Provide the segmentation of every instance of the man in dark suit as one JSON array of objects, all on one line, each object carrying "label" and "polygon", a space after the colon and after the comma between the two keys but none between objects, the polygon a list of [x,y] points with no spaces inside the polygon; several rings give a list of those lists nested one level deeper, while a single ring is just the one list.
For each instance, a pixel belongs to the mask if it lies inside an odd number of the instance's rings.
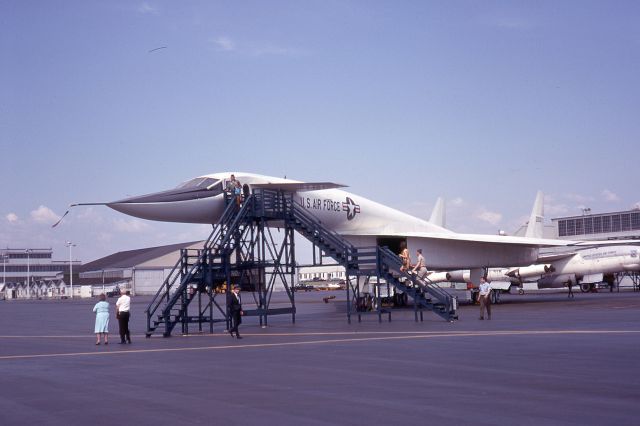
[{"label": "man in dark suit", "polygon": [[229,330],[231,337],[237,337],[238,340],[243,338],[240,336],[238,328],[242,321],[241,318],[244,313],[242,310],[240,291],[240,285],[234,285],[230,299],[229,307],[231,319],[231,329]]}]

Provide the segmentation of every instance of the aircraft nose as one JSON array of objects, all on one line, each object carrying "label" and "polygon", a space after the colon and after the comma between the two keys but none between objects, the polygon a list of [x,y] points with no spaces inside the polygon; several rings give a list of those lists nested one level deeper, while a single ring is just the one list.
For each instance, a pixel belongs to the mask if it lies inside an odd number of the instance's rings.
[{"label": "aircraft nose", "polygon": [[130,197],[112,202],[111,204],[142,203],[161,203],[185,201],[189,200],[213,197],[221,192],[204,189],[194,188],[196,189],[185,189],[177,188],[175,189],[167,190],[143,195]]},{"label": "aircraft nose", "polygon": [[204,223],[209,224],[214,223],[218,220],[224,209],[224,202],[221,189],[213,188],[177,188],[174,189],[121,199],[107,204],[108,207],[128,215],[150,220],[189,223]]}]

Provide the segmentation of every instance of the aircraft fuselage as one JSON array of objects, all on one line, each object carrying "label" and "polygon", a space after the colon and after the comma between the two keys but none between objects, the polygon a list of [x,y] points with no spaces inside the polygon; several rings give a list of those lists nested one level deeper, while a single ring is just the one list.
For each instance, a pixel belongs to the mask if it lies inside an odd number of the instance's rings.
[{"label": "aircraft fuselage", "polygon": [[[343,236],[358,246],[375,246],[382,236],[405,240],[413,257],[417,248],[422,248],[429,269],[478,268],[505,265],[519,265],[532,263],[536,260],[541,243],[530,239],[469,234],[458,234],[424,220],[335,187],[313,191],[313,184],[266,176],[239,172],[234,174],[249,193],[253,186],[298,188],[308,184],[312,190],[291,190],[294,202],[321,221],[324,226]],[[128,215],[150,220],[175,222],[215,224],[220,218],[225,208],[224,189],[231,173],[218,173],[194,178],[175,189],[107,203],[109,207]]]}]

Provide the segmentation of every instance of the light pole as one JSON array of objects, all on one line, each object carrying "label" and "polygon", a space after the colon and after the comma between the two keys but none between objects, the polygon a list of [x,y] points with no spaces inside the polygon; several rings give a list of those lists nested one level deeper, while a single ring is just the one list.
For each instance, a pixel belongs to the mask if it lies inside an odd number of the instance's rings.
[{"label": "light pole", "polygon": [[66,244],[69,249],[69,265],[70,285],[70,297],[73,298],[73,279],[72,260],[72,247],[73,247],[77,246],[70,241],[67,241]]},{"label": "light pole", "polygon": [[31,249],[26,249],[25,251],[27,255],[27,298],[31,299],[30,286],[30,255],[32,251]]},{"label": "light pole", "polygon": [[6,251],[5,251],[2,256],[3,262],[3,287],[5,290],[6,292],[6,262],[8,258]]}]

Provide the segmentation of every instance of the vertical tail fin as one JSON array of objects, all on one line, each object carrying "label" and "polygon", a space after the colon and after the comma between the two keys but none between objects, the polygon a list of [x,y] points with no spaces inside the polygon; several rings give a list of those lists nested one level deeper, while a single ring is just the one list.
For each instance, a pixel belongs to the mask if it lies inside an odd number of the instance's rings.
[{"label": "vertical tail fin", "polygon": [[443,197],[438,197],[438,198],[432,212],[430,217],[429,222],[433,224],[441,227],[446,229],[446,216],[445,203]]},{"label": "vertical tail fin", "polygon": [[527,226],[526,230],[525,237],[532,238],[543,238],[544,216],[544,195],[542,191],[538,191],[536,197],[532,211]]}]

